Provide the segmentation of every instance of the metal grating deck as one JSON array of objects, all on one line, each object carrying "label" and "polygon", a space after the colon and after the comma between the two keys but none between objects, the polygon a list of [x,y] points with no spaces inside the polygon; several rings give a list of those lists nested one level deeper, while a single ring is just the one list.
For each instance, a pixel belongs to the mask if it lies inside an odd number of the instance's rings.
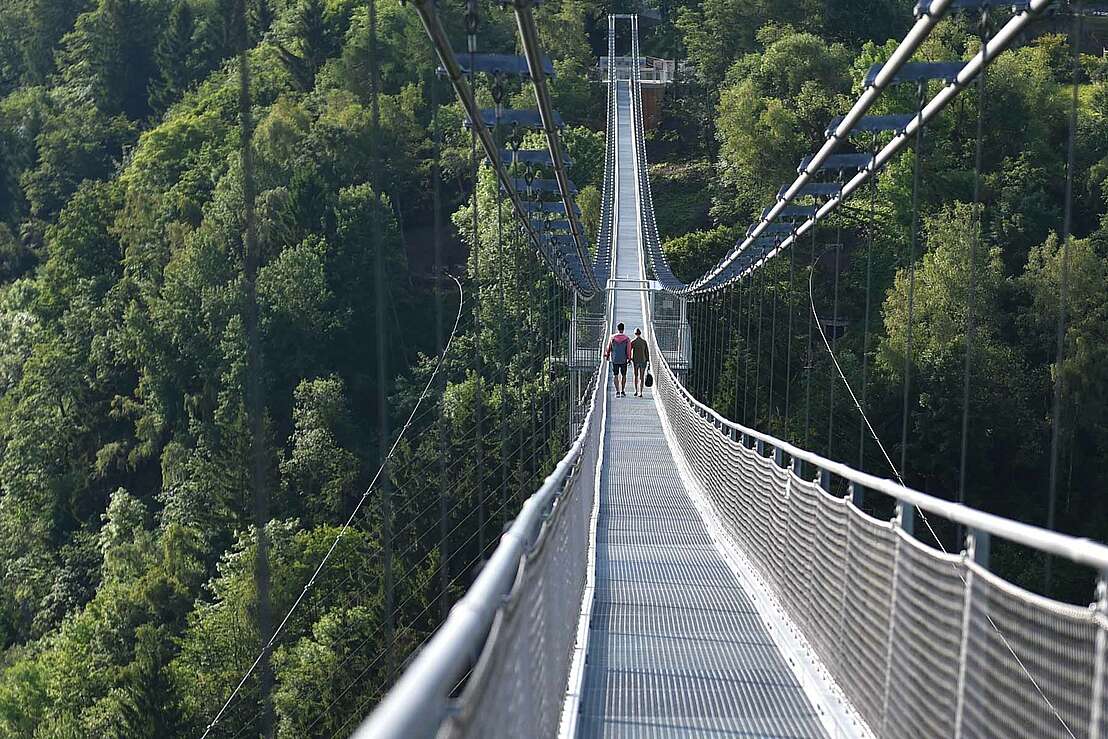
[{"label": "metal grating deck", "polygon": [[[714,545],[679,476],[649,389],[645,398],[612,398],[609,406],[597,525],[595,591],[578,728],[579,737],[822,737],[826,736],[811,705],[763,625],[752,602]],[[628,85],[621,83],[617,90],[618,167],[616,277],[638,279],[640,270]],[[628,334],[644,324],[639,292],[618,292],[615,297],[615,320],[625,322]]]}]

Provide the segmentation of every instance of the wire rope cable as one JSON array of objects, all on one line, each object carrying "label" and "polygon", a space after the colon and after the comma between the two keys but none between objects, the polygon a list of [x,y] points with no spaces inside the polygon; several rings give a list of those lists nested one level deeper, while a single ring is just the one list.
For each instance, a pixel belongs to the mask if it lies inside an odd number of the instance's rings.
[{"label": "wire rope cable", "polygon": [[[861,406],[863,410],[867,405],[868,375],[868,364],[871,328],[872,276],[872,254],[875,243],[876,221],[877,177],[872,177],[871,181],[866,250],[865,301],[864,307],[861,388]],[[864,425],[860,419],[859,426],[859,470],[865,470],[865,442],[866,438]],[[877,134],[873,133],[871,146],[872,156],[876,157],[877,141]]]},{"label": "wire rope cable", "polygon": [[[820,323],[814,299],[812,276],[809,276],[809,297],[812,315],[816,317],[816,324],[824,345],[839,376],[892,472],[901,486],[907,487],[897,467],[893,462],[843,372],[832,350],[831,345]],[[1055,705],[1040,687],[1038,682],[988,612],[984,612],[985,617],[1030,682],[1069,735],[1076,739],[1073,731],[1065,721]],[[929,519],[925,511],[918,507],[915,507],[937,545],[944,554],[950,554]],[[952,565],[965,586],[965,577],[953,562]]]},{"label": "wire rope cable", "polygon": [[408,418],[393,442],[384,461],[379,467],[367,488],[342,526],[306,584],[270,637],[265,647],[243,675],[229,697],[206,727],[202,739],[210,734],[259,664],[267,650],[271,650],[274,643],[302,602],[327,564],[339,543],[382,476],[388,462],[393,456],[443,367],[457,333],[461,318],[464,293],[461,281],[453,275],[449,275],[457,285],[459,296],[459,308],[452,331],[433,371]]},{"label": "wire rope cable", "polygon": [[[1078,87],[1080,68],[1080,43],[1083,15],[1081,0],[1076,1],[1074,8],[1072,87],[1068,128],[1066,181],[1059,286],[1058,317],[1056,327],[1056,352],[1052,410],[1047,526],[1051,530],[1055,529],[1058,479],[1058,464],[1061,428],[1062,401],[1065,373],[1062,365],[1065,355],[1066,316],[1069,274],[1069,253],[1072,234],[1073,174],[1075,164],[1075,143],[1077,128]],[[1048,556],[1045,566],[1045,583],[1050,588],[1052,576],[1052,563]]]},{"label": "wire rope cable", "polygon": [[921,121],[916,130],[916,142],[913,165],[911,205],[911,229],[909,241],[909,252],[906,264],[908,271],[907,315],[904,337],[904,356],[900,469],[906,473],[907,465],[907,452],[910,417],[909,409],[911,385],[911,373],[914,307],[914,299],[916,272],[916,255],[919,231],[919,195],[924,143],[924,126],[922,122],[922,111],[926,90],[926,82],[920,81],[917,86],[917,117]]},{"label": "wire rope cable", "polygon": [[[968,290],[966,306],[965,339],[959,472],[957,498],[959,503],[966,503],[966,491],[971,394],[970,390],[973,356],[973,343],[976,326],[977,259],[983,234],[984,224],[980,190],[983,147],[983,125],[986,96],[987,64],[978,75],[978,91],[973,190],[973,205],[974,233],[970,241],[970,251],[968,263]],[[987,32],[988,6],[982,9],[978,24],[981,47],[985,49],[988,43]]]}]

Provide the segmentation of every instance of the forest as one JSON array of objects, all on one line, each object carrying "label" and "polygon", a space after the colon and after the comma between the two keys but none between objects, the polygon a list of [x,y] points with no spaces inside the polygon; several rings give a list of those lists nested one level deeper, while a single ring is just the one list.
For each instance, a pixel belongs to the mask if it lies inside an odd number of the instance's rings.
[{"label": "forest", "polygon": [[[558,358],[569,299],[515,232],[490,169],[481,161],[414,9],[398,3],[354,0],[1,0],[0,5],[0,737],[199,737],[233,694],[212,737],[349,735],[470,581],[503,525],[565,450],[574,411],[573,390]],[[977,97],[965,94],[928,130],[920,192],[921,236],[914,268],[915,332],[909,485],[948,498],[957,488],[970,231],[984,229],[975,269],[978,313],[967,502],[1000,515],[1045,524],[1054,378],[1063,376],[1057,529],[1108,540],[1108,228],[1108,64],[1093,41],[1083,43],[1075,81],[1067,19],[1060,15],[989,66],[981,170],[975,168]],[[535,10],[542,44],[558,73],[551,86],[587,232],[599,229],[606,93],[593,68],[606,50],[607,13],[645,11],[644,52],[682,62],[647,141],[655,203],[666,254],[680,278],[695,279],[733,245],[859,92],[867,68],[886,59],[912,21],[912,4],[887,0],[662,0],[650,5],[550,0]],[[843,245],[834,271],[813,271],[814,300],[827,312],[836,276],[845,326],[835,351],[854,384],[867,357],[869,414],[898,457],[914,155],[908,152],[888,165],[876,189],[820,229],[820,240]],[[829,397],[830,361],[817,352],[807,369],[819,387],[808,409],[780,404],[781,387],[739,412],[740,370],[756,357],[738,334],[695,390],[735,418],[887,477],[872,443],[858,456],[858,416],[842,391]],[[1055,363],[1071,90],[1078,84],[1064,363]],[[965,59],[980,43],[972,22],[945,19],[921,50],[920,59]],[[779,258],[755,286],[803,322],[809,299]],[[514,17],[497,4],[479,2],[481,51],[516,52]],[[1092,594],[1088,573],[1062,571],[1053,592],[1081,603]],[[999,565],[1021,582],[1039,582],[1044,563],[998,553]],[[466,48],[462,2],[438,6],[456,49]],[[883,97],[881,113],[914,109],[911,89]],[[507,107],[534,107],[530,86],[512,81]],[[377,483],[380,462],[409,418],[412,425]],[[510,146],[542,147],[538,134],[512,131]],[[269,650],[260,648],[295,602],[299,606]],[[868,243],[873,307],[863,332]],[[315,566],[337,540],[328,568],[316,579]],[[799,328],[778,348],[806,346]],[[494,92],[482,81],[477,95],[490,108]],[[261,651],[263,668],[238,686]],[[428,405],[416,405],[426,383],[434,386]],[[722,308],[700,303],[700,322]],[[432,373],[449,336],[441,377]]]}]

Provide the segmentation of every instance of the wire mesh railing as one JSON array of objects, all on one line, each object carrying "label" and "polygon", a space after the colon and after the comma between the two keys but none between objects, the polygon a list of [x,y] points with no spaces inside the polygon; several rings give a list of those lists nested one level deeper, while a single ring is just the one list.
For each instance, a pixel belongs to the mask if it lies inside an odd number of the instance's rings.
[{"label": "wire mesh railing", "polygon": [[599,436],[607,398],[602,381],[605,365],[590,380],[591,400],[582,428],[571,448],[537,492],[529,498],[466,595],[451,609],[450,616],[406,669],[399,681],[354,736],[375,738],[423,736],[550,735],[557,731],[577,627],[576,618],[586,577],[588,525],[595,500],[594,491],[599,459]]},{"label": "wire mesh railing", "polygon": [[[982,513],[854,470],[729,421],[695,399],[663,361],[656,385],[672,434],[731,542],[744,553],[843,695],[878,736],[995,736],[1102,737],[1105,703],[1105,657],[1108,633],[1103,575],[1092,604],[1084,608],[1051,600],[1013,585],[987,570],[989,541],[995,536],[1046,554],[1067,558],[1108,573],[1108,547]],[[969,529],[966,549],[953,555],[926,546],[913,535],[918,519],[930,526],[929,513]],[[897,500],[897,515],[891,520],[874,519],[855,504],[863,490]],[[846,496],[831,493],[845,485]]]}]

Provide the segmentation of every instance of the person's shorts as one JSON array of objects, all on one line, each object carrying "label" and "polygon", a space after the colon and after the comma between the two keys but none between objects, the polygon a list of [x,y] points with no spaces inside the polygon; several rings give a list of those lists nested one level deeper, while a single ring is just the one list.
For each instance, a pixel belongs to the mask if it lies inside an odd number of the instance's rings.
[{"label": "person's shorts", "polygon": [[638,372],[642,372],[648,366],[646,361],[641,362],[633,362],[635,370]]},{"label": "person's shorts", "polygon": [[613,363],[612,366],[613,375],[621,375],[625,377],[627,372],[627,363],[620,363],[622,364]]}]

